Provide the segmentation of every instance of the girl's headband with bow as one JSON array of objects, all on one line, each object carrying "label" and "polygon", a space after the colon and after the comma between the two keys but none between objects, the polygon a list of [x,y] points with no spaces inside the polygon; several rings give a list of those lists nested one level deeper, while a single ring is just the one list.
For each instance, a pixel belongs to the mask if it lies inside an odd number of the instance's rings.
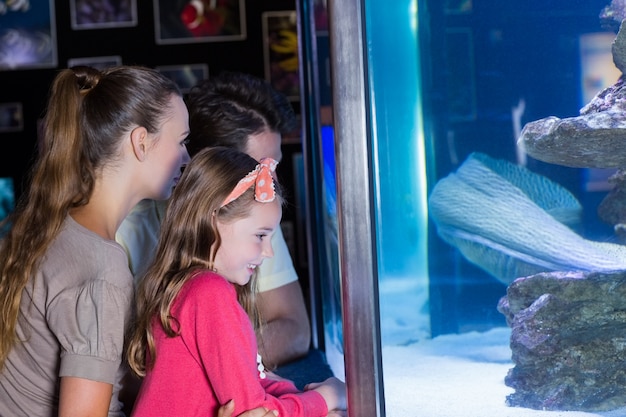
[{"label": "girl's headband with bow", "polygon": [[255,200],[259,202],[270,202],[274,201],[275,197],[274,173],[278,162],[271,158],[263,158],[255,169],[242,178],[221,205],[220,208],[237,199],[254,184],[255,186]]}]

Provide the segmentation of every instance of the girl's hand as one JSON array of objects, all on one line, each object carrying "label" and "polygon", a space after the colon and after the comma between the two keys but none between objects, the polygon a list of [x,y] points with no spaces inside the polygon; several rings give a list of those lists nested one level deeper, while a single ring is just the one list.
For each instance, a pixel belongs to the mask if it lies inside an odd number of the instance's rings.
[{"label": "girl's hand", "polygon": [[331,377],[320,383],[310,383],[305,386],[305,391],[314,390],[323,396],[329,410],[335,411],[342,410],[346,410],[347,406],[345,383],[337,378],[335,377]]}]

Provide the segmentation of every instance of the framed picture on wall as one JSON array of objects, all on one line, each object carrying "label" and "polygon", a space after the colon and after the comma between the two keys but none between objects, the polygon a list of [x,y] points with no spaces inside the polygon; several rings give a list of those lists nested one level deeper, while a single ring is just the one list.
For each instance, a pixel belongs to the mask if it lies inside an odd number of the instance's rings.
[{"label": "framed picture on wall", "polygon": [[53,0],[34,2],[20,1],[9,4],[2,3],[6,10],[0,14],[0,70],[15,70],[45,68],[53,68],[57,66],[57,41]]},{"label": "framed picture on wall", "polygon": [[23,130],[23,117],[22,104],[18,102],[12,102],[10,103],[0,103],[0,133],[5,132],[14,132]]},{"label": "framed picture on wall", "polygon": [[[15,195],[13,179],[12,177],[0,177],[0,221],[5,219],[15,208]],[[0,238],[7,232],[10,225],[6,224],[0,227]]]},{"label": "framed picture on wall", "polygon": [[71,27],[75,30],[96,29],[107,28],[130,27],[137,26],[137,7],[136,0],[110,0],[106,1],[96,0],[70,0]]},{"label": "framed picture on wall", "polygon": [[200,81],[208,78],[208,64],[188,64],[186,65],[157,66],[156,69],[176,83],[183,93],[187,93],[190,89]]},{"label": "framed picture on wall", "polygon": [[88,66],[101,70],[122,64],[121,56],[102,56],[100,57],[87,57],[75,58],[69,59],[67,64],[68,68],[81,65]]},{"label": "framed picture on wall", "polygon": [[300,96],[298,60],[297,16],[294,10],[282,11],[263,12],[262,17],[262,25],[264,45],[264,57],[265,77],[275,89],[287,96],[291,101],[300,101]]},{"label": "framed picture on wall", "polygon": [[154,0],[155,35],[157,44],[176,44],[210,42],[218,42],[246,40],[245,0]]}]

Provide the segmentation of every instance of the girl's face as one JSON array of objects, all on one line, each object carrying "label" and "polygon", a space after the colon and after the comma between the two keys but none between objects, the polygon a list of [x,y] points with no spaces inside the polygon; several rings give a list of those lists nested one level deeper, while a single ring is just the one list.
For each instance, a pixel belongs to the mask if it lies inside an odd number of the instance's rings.
[{"label": "girl's face", "polygon": [[279,227],[282,214],[282,209],[277,197],[273,202],[267,203],[253,202],[249,216],[226,224],[218,221],[217,225],[222,241],[215,257],[214,265],[218,273],[226,278],[229,282],[240,285],[244,285],[248,283],[252,275],[265,258],[273,257],[273,251],[270,240],[275,231]]},{"label": "girl's face", "polygon": [[150,160],[150,177],[154,185],[153,194],[150,198],[158,200],[164,200],[170,197],[173,188],[179,180],[181,173],[181,169],[189,162],[190,158],[186,148],[186,138],[189,133],[188,111],[185,104],[181,98],[177,96],[172,96],[170,104],[172,108],[171,115],[166,119],[161,128],[158,139],[154,142],[150,151],[147,155]]}]

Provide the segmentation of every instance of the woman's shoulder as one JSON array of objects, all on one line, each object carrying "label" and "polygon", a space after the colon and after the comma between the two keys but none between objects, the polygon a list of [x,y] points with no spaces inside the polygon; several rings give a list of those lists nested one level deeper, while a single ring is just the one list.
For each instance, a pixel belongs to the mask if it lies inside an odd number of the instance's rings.
[{"label": "woman's shoulder", "polygon": [[129,269],[126,255],[122,247],[114,241],[105,239],[79,225],[68,217],[61,231],[48,248],[43,262],[41,266],[46,276],[52,277],[61,276],[66,280],[71,277],[77,282],[83,282],[103,280],[128,290],[132,287],[132,276]]},{"label": "woman's shoulder", "polygon": [[92,251],[96,248],[101,251],[106,251],[117,252],[119,256],[126,257],[124,250],[115,240],[106,239],[75,221],[71,216],[67,216],[59,234],[54,242],[62,246],[70,246],[75,251],[80,251],[87,252]]}]

